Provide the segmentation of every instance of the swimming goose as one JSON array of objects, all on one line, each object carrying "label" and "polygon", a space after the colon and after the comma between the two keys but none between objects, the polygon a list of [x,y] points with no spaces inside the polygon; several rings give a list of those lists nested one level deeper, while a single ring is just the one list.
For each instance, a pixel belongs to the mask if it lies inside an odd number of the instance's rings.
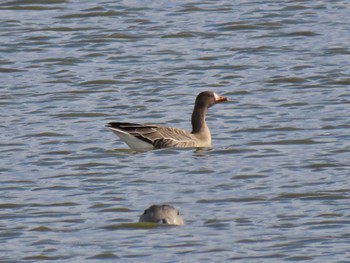
[{"label": "swimming goose", "polygon": [[144,211],[144,213],[140,216],[139,221],[140,222],[151,222],[160,224],[171,225],[184,225],[184,221],[181,215],[180,214],[179,210],[172,206],[163,204],[164,205],[153,205]]},{"label": "swimming goose", "polygon": [[211,136],[210,131],[206,123],[205,119],[208,108],[218,103],[223,102],[228,100],[228,98],[218,95],[211,91],[204,91],[199,94],[196,99],[194,108],[191,119],[192,123],[192,132],[187,132],[178,128],[149,124],[141,124],[121,122],[111,122],[105,125],[109,128],[125,142],[132,150],[139,151],[145,151],[155,149],[175,147],[179,147],[183,148],[188,147],[200,147],[211,148]]}]

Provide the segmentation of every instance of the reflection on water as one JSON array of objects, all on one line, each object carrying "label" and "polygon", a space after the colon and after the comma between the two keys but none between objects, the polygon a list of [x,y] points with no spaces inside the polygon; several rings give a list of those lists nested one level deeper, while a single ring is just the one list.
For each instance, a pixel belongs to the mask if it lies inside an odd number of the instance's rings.
[{"label": "reflection on water", "polygon": [[[347,1],[311,2],[284,1],[280,2],[248,1],[239,4],[228,1],[191,2],[157,1],[143,6],[137,1],[99,1],[87,2],[63,1],[6,1],[0,4],[0,73],[2,82],[0,96],[1,116],[0,239],[2,260],[7,262],[48,260],[81,261],[88,259],[117,259],[134,261],[250,261],[312,260],[319,262],[348,261],[349,219],[349,93],[349,30],[347,25],[349,10]],[[107,121],[153,122],[190,130],[190,119],[195,95],[204,90],[213,90],[233,99],[221,107],[210,108],[207,120],[213,139],[213,149],[168,149],[139,153],[132,152],[104,126]],[[187,224],[179,228],[150,227],[136,223],[144,208],[156,203],[168,203],[180,208]]]}]

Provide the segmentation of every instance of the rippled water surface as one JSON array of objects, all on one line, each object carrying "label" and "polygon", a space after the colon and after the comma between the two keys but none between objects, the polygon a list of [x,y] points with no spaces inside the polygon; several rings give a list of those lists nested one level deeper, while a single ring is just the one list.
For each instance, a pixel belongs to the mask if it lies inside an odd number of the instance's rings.
[{"label": "rippled water surface", "polygon": [[[139,1],[16,0],[0,2],[1,149],[0,170],[0,248],[1,262],[54,260],[68,262],[105,260],[131,262],[279,262],[284,261],[349,262],[350,222],[349,166],[350,154],[350,48],[349,1]],[[213,150],[171,149],[134,153],[103,125],[110,121],[153,122],[190,130],[189,121],[195,97],[202,90],[210,90],[229,97],[230,101],[211,108],[207,120],[213,136]],[[179,208],[186,222],[184,227],[161,227],[151,228],[134,225],[145,208],[156,203],[169,203]]]}]

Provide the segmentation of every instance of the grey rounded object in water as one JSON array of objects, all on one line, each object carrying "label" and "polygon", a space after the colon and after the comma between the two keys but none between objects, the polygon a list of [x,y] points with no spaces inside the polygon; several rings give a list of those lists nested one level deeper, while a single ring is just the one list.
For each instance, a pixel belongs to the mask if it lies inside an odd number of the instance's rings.
[{"label": "grey rounded object in water", "polygon": [[139,222],[150,222],[167,225],[184,225],[184,221],[181,215],[180,214],[179,210],[172,206],[163,204],[164,205],[153,205],[148,208],[144,212],[140,217]]}]

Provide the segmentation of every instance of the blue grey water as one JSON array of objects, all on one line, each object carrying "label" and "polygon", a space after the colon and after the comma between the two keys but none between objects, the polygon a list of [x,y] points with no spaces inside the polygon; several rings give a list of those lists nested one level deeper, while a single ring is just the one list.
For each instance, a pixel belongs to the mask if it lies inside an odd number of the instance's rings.
[{"label": "blue grey water", "polygon": [[[0,104],[1,125],[0,172],[0,262],[35,262],[48,260],[62,262],[108,261],[137,262],[270,262],[293,261],[326,262],[350,262],[350,132],[350,6],[347,0],[323,1],[300,1],[294,0],[272,1],[123,1],[101,0],[93,1],[63,0],[47,1],[5,0],[0,2]],[[212,90],[221,95],[228,96],[231,101],[211,107],[207,119],[213,138],[213,150],[171,149],[134,153],[104,126],[106,122],[119,121],[158,123],[190,130],[190,117],[195,97],[202,90]],[[184,227],[131,228],[145,208],[154,203],[169,203],[179,208],[186,222]]]}]

